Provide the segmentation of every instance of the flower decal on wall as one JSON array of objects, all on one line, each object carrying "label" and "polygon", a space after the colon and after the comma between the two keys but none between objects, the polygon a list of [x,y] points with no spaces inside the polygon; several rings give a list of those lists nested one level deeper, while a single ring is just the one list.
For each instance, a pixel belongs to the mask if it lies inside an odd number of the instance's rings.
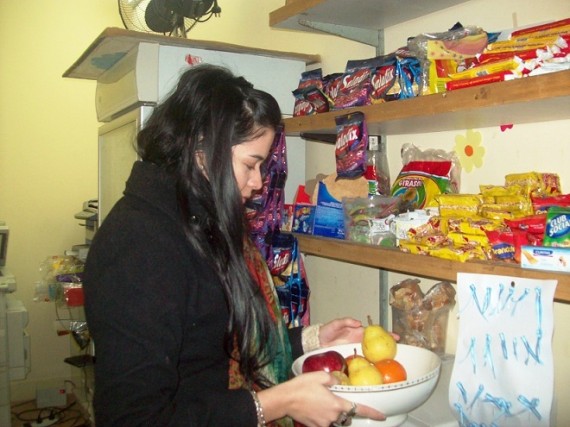
[{"label": "flower decal on wall", "polygon": [[470,172],[474,168],[480,168],[483,163],[483,158],[485,153],[485,149],[481,144],[482,137],[480,132],[475,131],[468,129],[465,135],[458,135],[454,138],[456,143],[454,149],[460,161],[462,167],[466,172]]}]

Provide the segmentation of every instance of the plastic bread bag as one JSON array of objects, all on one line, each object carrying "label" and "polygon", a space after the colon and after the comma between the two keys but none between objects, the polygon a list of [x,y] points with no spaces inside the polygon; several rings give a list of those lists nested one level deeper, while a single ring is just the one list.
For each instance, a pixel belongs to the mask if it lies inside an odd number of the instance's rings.
[{"label": "plastic bread bag", "polygon": [[459,193],[461,168],[459,160],[454,152],[449,152],[439,149],[428,149],[423,151],[414,145],[409,143],[403,145],[401,153],[403,166],[392,186],[391,196],[401,196],[403,209],[412,210],[437,206],[437,196],[441,194]]}]

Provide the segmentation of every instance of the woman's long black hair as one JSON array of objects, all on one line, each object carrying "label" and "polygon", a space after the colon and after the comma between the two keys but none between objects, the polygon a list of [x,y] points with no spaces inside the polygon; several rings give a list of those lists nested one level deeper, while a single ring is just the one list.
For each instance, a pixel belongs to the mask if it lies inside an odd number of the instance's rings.
[{"label": "woman's long black hair", "polygon": [[[242,198],[233,174],[232,159],[232,146],[254,138],[260,127],[267,127],[276,131],[281,123],[281,112],[275,99],[267,93],[256,89],[244,78],[235,76],[226,68],[210,65],[199,65],[188,70],[182,75],[177,86],[170,96],[154,110],[138,137],[138,151],[142,160],[154,163],[175,176],[177,184],[177,197],[187,238],[214,266],[223,284],[230,315],[225,349],[231,354],[235,338],[238,347],[240,367],[246,380],[268,385],[266,379],[259,374],[259,369],[271,360],[271,346],[267,345],[274,333],[274,326],[258,286],[253,280],[244,257],[244,243],[248,232]],[[256,350],[252,344],[256,342],[262,346]],[[205,167],[207,178],[200,168]]]}]

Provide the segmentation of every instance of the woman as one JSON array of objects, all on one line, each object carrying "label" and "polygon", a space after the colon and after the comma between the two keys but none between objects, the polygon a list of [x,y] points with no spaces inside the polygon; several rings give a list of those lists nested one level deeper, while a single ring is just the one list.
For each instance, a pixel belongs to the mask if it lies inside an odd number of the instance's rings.
[{"label": "woman", "polygon": [[282,116],[275,99],[221,67],[202,65],[186,70],[172,94],[155,110],[136,140],[141,160],[134,165],[123,195],[104,221],[93,242],[86,262],[84,283],[87,321],[96,346],[95,389],[94,405],[96,426],[223,426],[292,425],[291,418],[308,426],[328,426],[336,420],[348,423],[354,414],[383,420],[383,414],[362,405],[357,406],[332,394],[327,387],[338,383],[333,376],[322,371],[288,379],[292,359],[311,348],[361,340],[362,324],[354,319],[339,319],[323,325],[287,331],[275,305],[275,296],[261,258],[248,239],[244,203],[263,184],[260,169],[269,152]]}]

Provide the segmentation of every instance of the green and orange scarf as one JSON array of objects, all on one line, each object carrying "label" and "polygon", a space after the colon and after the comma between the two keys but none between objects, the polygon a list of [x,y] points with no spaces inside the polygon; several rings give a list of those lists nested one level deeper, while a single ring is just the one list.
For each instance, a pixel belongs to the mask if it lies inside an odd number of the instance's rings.
[{"label": "green and orange scarf", "polygon": [[[275,340],[277,347],[276,353],[270,364],[263,368],[263,372],[264,376],[275,384],[279,384],[289,379],[292,361],[291,347],[287,331],[287,327],[282,316],[278,298],[268,267],[257,247],[248,239],[245,245],[245,258],[249,268],[250,272],[262,291],[267,307],[271,316],[276,325],[277,336]],[[230,360],[230,379],[229,388],[234,389],[247,387],[245,380],[239,368],[239,362],[233,356]],[[293,419],[288,418],[284,418],[267,423],[267,427],[293,427]],[[237,348],[234,348],[234,356],[237,354]],[[258,391],[258,389],[254,384],[254,388]]]}]

